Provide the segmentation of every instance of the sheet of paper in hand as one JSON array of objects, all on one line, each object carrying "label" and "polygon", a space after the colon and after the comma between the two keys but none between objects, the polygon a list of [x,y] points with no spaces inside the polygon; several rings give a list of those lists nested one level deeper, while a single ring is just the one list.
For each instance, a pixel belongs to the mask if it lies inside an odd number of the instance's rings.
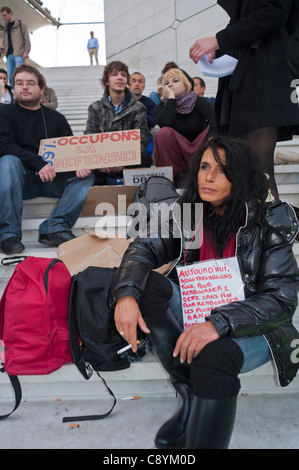
[{"label": "sheet of paper in hand", "polygon": [[210,315],[211,311],[215,308],[228,303],[245,300],[244,285],[241,276],[237,257],[225,259],[206,261],[184,267],[177,267],[177,271],[180,284],[184,322],[184,327],[204,322],[206,316]]},{"label": "sheet of paper in hand", "polygon": [[199,62],[199,67],[203,75],[208,76],[221,78],[230,75],[232,75],[238,63],[238,60],[228,55],[225,55],[217,59],[214,59],[212,65],[208,60],[207,56],[203,56]]}]

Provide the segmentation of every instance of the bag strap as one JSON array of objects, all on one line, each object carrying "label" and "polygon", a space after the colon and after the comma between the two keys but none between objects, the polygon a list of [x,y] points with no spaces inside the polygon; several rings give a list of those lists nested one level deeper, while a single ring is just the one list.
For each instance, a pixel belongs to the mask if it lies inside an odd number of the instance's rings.
[{"label": "bag strap", "polygon": [[76,276],[74,276],[72,282],[69,299],[69,313],[68,318],[69,340],[70,348],[73,361],[76,366],[85,379],[89,380],[93,374],[93,370],[90,365],[86,364],[80,349],[78,332],[75,318],[75,314],[73,306],[73,300],[75,288],[76,280]]},{"label": "bag strap", "polygon": [[20,264],[21,263],[29,257],[26,256],[13,256],[15,257],[10,257],[4,258],[1,260],[1,264],[4,266],[8,266],[16,264]]},{"label": "bag strap", "polygon": [[98,371],[96,371],[96,372],[99,377],[103,382],[107,389],[109,393],[113,398],[113,403],[112,408],[108,412],[101,415],[91,415],[87,416],[71,417],[63,418],[63,423],[72,422],[93,421],[105,419],[107,417],[111,414],[117,402],[116,398],[114,394],[107,384],[103,377],[100,375]]},{"label": "bag strap", "polygon": [[[80,372],[87,381],[93,374],[93,370],[91,365],[87,364],[83,358],[79,344],[79,336],[76,323],[74,308],[73,309],[75,287],[77,279],[76,276],[73,276],[69,300],[69,316],[68,320],[69,332],[69,340],[72,357],[74,363]],[[91,421],[100,420],[105,418],[111,414],[116,404],[116,398],[114,394],[107,384],[103,377],[96,371],[97,375],[103,382],[107,389],[109,393],[113,398],[113,403],[112,408],[108,412],[101,415],[95,415],[75,417],[67,417],[63,418],[63,423],[71,422],[76,421]]]},{"label": "bag strap", "polygon": [[[4,415],[0,415],[0,421],[5,419],[7,418],[15,412],[19,406],[21,402],[22,396],[22,391],[21,386],[19,380],[17,376],[14,376],[8,375],[9,378],[14,391],[15,397],[15,406],[12,412],[8,414]],[[0,372],[2,373],[6,372],[4,367],[2,367],[1,369],[0,367]]]}]

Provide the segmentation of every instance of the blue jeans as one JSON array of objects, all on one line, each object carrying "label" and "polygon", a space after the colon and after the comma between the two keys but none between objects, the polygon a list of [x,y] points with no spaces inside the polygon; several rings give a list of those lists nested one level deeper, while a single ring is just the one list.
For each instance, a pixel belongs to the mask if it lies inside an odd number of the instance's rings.
[{"label": "blue jeans", "polygon": [[[256,369],[270,361],[272,358],[268,344],[263,335],[258,337],[254,337],[232,338],[239,346],[243,353],[244,357],[244,362],[240,374],[246,373]],[[173,288],[173,295],[169,302],[173,314],[180,325],[183,329],[183,315],[181,297],[180,288],[174,283],[171,281]]]},{"label": "blue jeans", "polygon": [[14,71],[15,68],[24,63],[24,60],[22,56],[15,56],[12,54],[11,54],[7,56],[6,61],[7,72],[9,84],[13,87],[13,81],[12,79]]},{"label": "blue jeans", "polygon": [[0,158],[0,244],[6,239],[12,237],[22,238],[21,226],[23,206],[23,201],[37,197],[61,198],[50,218],[41,223],[39,231],[41,235],[70,230],[76,222],[83,208],[88,191],[95,181],[95,177],[93,173],[85,178],[77,178],[74,173],[58,173],[52,183],[43,183],[38,175],[33,171],[24,166],[19,158],[12,155],[7,155]]}]

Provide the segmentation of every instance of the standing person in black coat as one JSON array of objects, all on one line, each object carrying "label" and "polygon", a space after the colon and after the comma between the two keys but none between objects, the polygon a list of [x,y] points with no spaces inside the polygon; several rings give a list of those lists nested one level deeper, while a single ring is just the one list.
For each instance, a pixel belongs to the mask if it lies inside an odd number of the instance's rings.
[{"label": "standing person in black coat", "polygon": [[[218,0],[218,4],[227,12],[231,19],[227,28],[217,33],[215,37],[199,39],[190,49],[190,57],[196,64],[202,56],[207,55],[211,63],[215,58],[227,53],[240,60],[232,76],[228,76],[220,79],[215,108],[218,128],[232,137],[241,137],[254,149],[270,178],[270,188],[274,197],[278,200],[278,193],[274,177],[274,168],[273,157],[277,141],[290,140],[292,136],[299,133],[299,112],[298,103],[291,99],[293,76],[289,67],[286,54],[285,37],[287,33],[292,34],[296,25],[294,18],[298,9],[297,0]],[[299,26],[299,19],[297,14],[297,26]]]}]

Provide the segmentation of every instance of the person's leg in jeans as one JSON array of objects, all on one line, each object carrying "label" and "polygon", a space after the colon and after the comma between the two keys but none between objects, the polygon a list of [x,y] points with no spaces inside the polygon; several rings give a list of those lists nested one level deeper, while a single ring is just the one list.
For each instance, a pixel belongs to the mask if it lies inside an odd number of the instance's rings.
[{"label": "person's leg in jeans", "polygon": [[23,204],[22,189],[27,176],[26,168],[23,165],[20,159],[12,155],[7,155],[0,158],[0,215],[0,243],[9,238],[16,237],[22,240],[21,224],[22,218]]},{"label": "person's leg in jeans", "polygon": [[15,68],[24,63],[24,60],[22,56],[15,56],[12,54],[8,56],[6,62],[8,78],[10,86],[14,87],[13,86],[13,82],[12,78],[14,71]]},{"label": "person's leg in jeans", "polygon": [[6,65],[7,69],[8,81],[9,85],[13,87],[12,78],[15,66],[14,63],[14,58],[13,54],[11,54],[6,57]]},{"label": "person's leg in jeans", "polygon": [[45,220],[40,226],[40,235],[51,234],[59,232],[70,231],[76,222],[83,208],[89,188],[94,185],[95,179],[93,172],[87,178],[77,178],[74,174],[68,175],[61,173],[56,176],[54,181],[50,183],[42,183],[40,196],[47,197],[58,197],[60,200],[49,219]]}]

